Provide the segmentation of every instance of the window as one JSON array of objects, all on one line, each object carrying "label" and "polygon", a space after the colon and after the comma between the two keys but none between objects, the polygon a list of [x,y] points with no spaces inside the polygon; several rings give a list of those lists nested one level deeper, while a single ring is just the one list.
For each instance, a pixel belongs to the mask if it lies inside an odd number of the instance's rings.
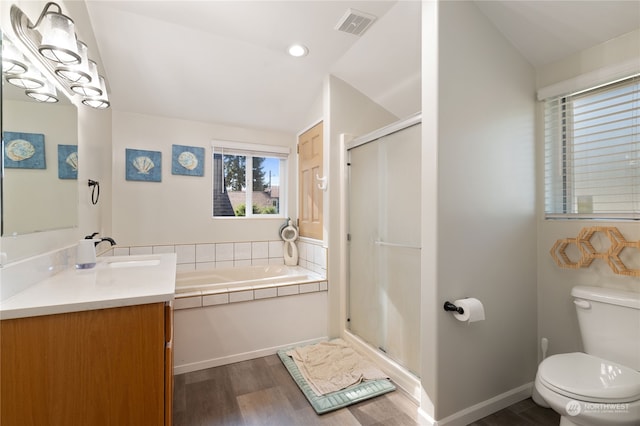
[{"label": "window", "polygon": [[286,204],[285,197],[286,193],[287,159],[290,148],[218,141],[213,143],[213,217],[283,217]]},{"label": "window", "polygon": [[547,100],[545,104],[545,213],[548,218],[640,219],[640,75],[570,95]]}]

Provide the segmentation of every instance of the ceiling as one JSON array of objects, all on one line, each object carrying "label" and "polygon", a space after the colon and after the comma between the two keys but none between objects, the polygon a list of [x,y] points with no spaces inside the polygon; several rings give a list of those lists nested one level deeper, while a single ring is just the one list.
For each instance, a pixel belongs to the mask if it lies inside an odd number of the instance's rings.
[{"label": "ceiling", "polygon": [[584,1],[578,0],[563,1],[553,0],[535,0],[531,1],[513,0],[504,1],[475,1],[479,8],[508,40],[512,43],[531,64],[536,67],[556,62],[580,51],[640,28],[640,0],[588,0]]},{"label": "ceiling", "polygon": [[[285,1],[102,1],[86,0],[87,9],[108,81],[112,106],[117,110],[245,127],[270,129],[296,133],[311,124],[309,114],[319,104],[324,78],[330,73],[344,80],[400,118],[420,110],[421,6],[420,1]],[[533,66],[541,66],[640,27],[640,1],[475,1],[479,8],[514,45]],[[350,7],[374,15],[378,18],[362,37],[334,30],[336,25]],[[304,43],[309,49],[309,55],[300,59],[288,56],[285,49],[293,42]]]}]

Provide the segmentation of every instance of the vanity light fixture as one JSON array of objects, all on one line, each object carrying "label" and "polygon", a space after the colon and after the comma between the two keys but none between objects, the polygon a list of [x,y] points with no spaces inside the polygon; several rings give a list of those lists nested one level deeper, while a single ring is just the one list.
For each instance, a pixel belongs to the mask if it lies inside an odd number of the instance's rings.
[{"label": "vanity light fixture", "polygon": [[2,71],[4,75],[12,75],[21,74],[27,72],[28,66],[23,56],[14,45],[6,40],[3,40],[2,49]]},{"label": "vanity light fixture", "polygon": [[[77,46],[81,59],[80,63],[76,64],[58,66],[55,71],[56,75],[72,83],[86,84],[92,80],[92,75],[89,67],[88,50],[86,44],[81,41],[77,41]],[[97,74],[97,68],[96,71],[96,76]]]},{"label": "vanity light fixture", "polygon": [[57,93],[55,86],[52,82],[46,80],[42,88],[36,89],[29,89],[25,91],[26,95],[40,102],[49,103],[53,103],[58,102]]},{"label": "vanity light fixture", "polygon": [[8,82],[20,88],[25,90],[26,95],[31,97],[40,102],[58,102],[56,87],[50,82],[29,63],[12,43],[5,39],[2,43],[3,74]]},{"label": "vanity light fixture", "polygon": [[110,107],[110,103],[107,97],[106,85],[103,77],[99,76],[101,90],[102,94],[95,97],[87,97],[82,100],[82,103],[88,106],[92,107],[96,109],[105,109]]},{"label": "vanity light fixture", "polygon": [[[60,6],[53,2],[49,2],[45,6],[40,16],[34,25],[29,25],[29,29],[39,30],[42,35],[42,40],[38,49],[41,55],[50,60],[62,64],[75,64],[80,63],[81,57],[78,52],[75,31],[75,26],[73,20],[67,16],[63,14]],[[57,8],[57,12],[48,10],[52,7]]]},{"label": "vanity light fixture", "polygon": [[13,85],[18,87],[22,89],[38,89],[43,87],[45,80],[44,76],[33,67],[29,67],[26,72],[19,74],[11,74],[6,76],[6,80]]},{"label": "vanity light fixture", "polygon": [[100,82],[98,73],[97,69],[97,65],[94,61],[90,60],[88,62],[88,73],[91,77],[89,82],[83,83],[75,83],[70,86],[72,91],[84,97],[84,98],[95,97],[102,95],[102,91],[100,86]]},{"label": "vanity light fixture", "polygon": [[[13,29],[18,41],[26,48],[25,56],[41,65],[44,72],[57,80],[61,89],[67,92],[71,99],[74,95],[79,95],[83,104],[99,109],[104,109],[110,106],[103,77],[98,74],[97,64],[89,58],[88,50],[86,44],[76,38],[74,20],[63,14],[61,8],[56,2],[49,2],[44,7],[37,21],[34,25],[17,5],[11,5],[10,17]],[[50,86],[51,90],[44,88],[43,78],[38,86],[33,80],[24,79],[30,70],[13,76],[5,74],[6,79],[13,84],[21,84],[20,76],[26,82],[20,87],[32,90],[28,95],[41,101],[52,102],[57,96],[54,85]],[[27,82],[30,87],[25,87]],[[5,66],[3,61],[3,71]]]},{"label": "vanity light fixture", "polygon": [[307,55],[308,55],[309,51],[307,47],[303,45],[299,44],[293,44],[288,48],[288,52],[290,56],[297,57],[303,57]]}]

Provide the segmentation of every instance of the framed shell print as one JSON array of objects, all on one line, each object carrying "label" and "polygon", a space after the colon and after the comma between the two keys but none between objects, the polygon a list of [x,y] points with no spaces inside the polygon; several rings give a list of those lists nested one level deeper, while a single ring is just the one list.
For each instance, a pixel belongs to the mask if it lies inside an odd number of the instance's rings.
[{"label": "framed shell print", "polygon": [[15,132],[7,131],[3,133],[4,167],[9,168],[40,169],[46,169],[44,138],[44,134]]},{"label": "framed shell print", "polygon": [[58,175],[59,179],[77,179],[78,169],[78,149],[77,145],[58,145]]},{"label": "framed shell print", "polygon": [[162,160],[161,162],[162,153],[157,151],[152,151],[133,149],[128,149],[127,147],[125,155],[126,161],[126,166],[125,170],[126,174],[126,180],[131,181],[161,182],[161,172]]},{"label": "framed shell print", "polygon": [[178,145],[172,145],[172,174],[177,175],[200,176],[204,176],[204,157],[205,149],[201,147],[197,147]]}]

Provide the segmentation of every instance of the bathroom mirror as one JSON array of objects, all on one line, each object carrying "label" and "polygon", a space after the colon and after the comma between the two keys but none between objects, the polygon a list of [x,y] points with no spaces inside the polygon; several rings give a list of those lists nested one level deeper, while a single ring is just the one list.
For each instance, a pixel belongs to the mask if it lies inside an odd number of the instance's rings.
[{"label": "bathroom mirror", "polygon": [[[3,139],[2,184],[2,236],[4,237],[58,229],[76,227],[78,223],[77,138],[77,108],[59,89],[57,93],[59,101],[55,103],[38,102],[25,94],[25,90],[8,83],[3,75],[2,82],[2,135]],[[3,32],[3,45],[7,40]]]}]

